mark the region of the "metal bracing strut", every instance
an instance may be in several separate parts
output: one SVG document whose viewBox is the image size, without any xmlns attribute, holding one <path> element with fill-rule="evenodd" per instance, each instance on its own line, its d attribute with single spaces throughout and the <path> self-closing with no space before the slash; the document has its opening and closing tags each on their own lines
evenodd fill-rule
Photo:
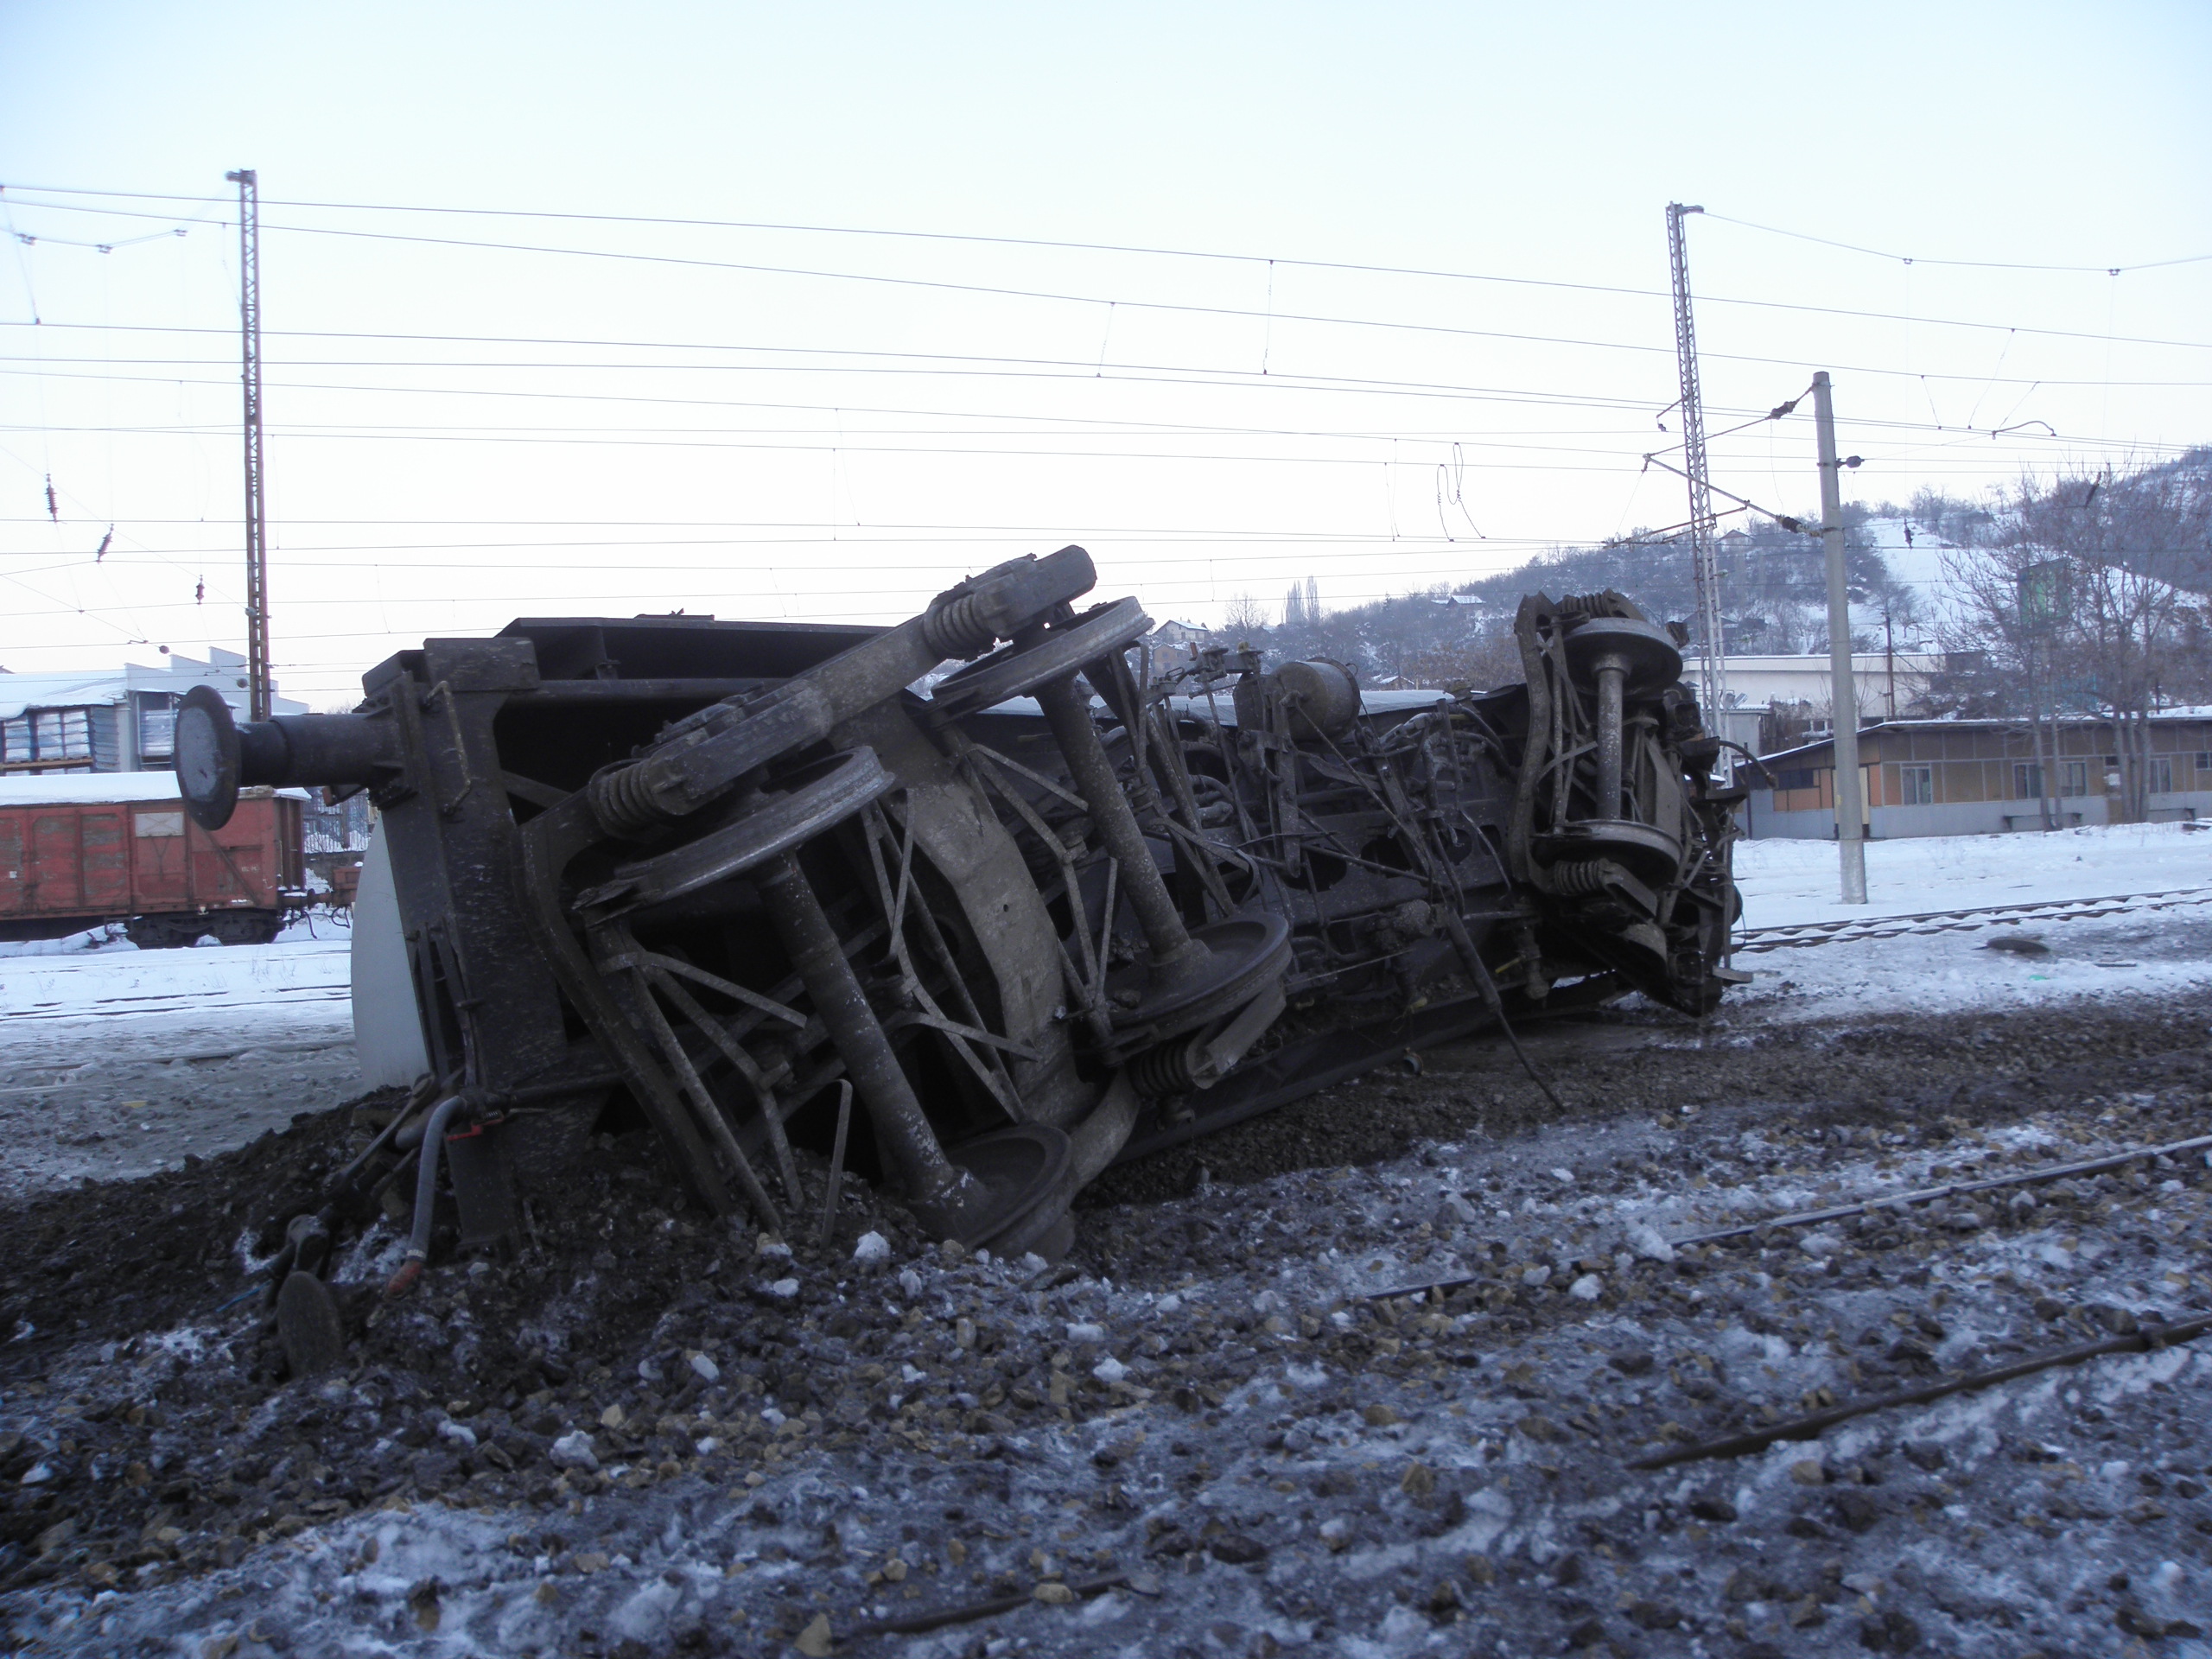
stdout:
<svg viewBox="0 0 2212 1659">
<path fill-rule="evenodd" d="M 1703 212 L 1702 207 L 1671 203 L 1666 207 L 1675 325 L 1685 468 L 1688 481 L 1689 514 L 1698 619 L 1700 677 L 1699 694 L 1713 730 L 1719 732 L 1719 713 L 1726 690 L 1725 655 L 1716 543 L 1688 269 L 1684 217 Z"/>
<path fill-rule="evenodd" d="M 240 169 L 225 176 L 238 186 L 241 248 L 240 269 L 247 645 L 251 720 L 266 721 L 273 712 L 268 607 L 258 269 L 257 175 L 254 169 Z"/>
</svg>

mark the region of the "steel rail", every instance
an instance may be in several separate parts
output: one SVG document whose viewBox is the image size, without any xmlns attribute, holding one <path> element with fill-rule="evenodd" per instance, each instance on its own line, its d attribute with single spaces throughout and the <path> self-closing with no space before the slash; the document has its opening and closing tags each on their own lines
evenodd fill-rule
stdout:
<svg viewBox="0 0 2212 1659">
<path fill-rule="evenodd" d="M 1921 1387 L 1851 1402 L 1749 1432 L 1630 1460 L 1626 1468 L 1649 1471 L 1694 1461 L 1741 1456 L 1765 1450 L 1778 1441 L 1815 1439 L 1827 1427 L 1854 1418 L 1898 1407 L 1931 1403 L 1956 1394 L 1988 1388 L 2060 1366 L 2077 1364 L 2104 1355 L 2119 1352 L 2150 1352 L 2168 1345 L 2190 1341 L 2212 1331 L 2212 1315 L 2202 1315 L 2145 1328 L 2133 1333 L 2046 1353 L 2003 1366 L 1970 1373 Z"/>
<path fill-rule="evenodd" d="M 1675 1248 L 1725 1241 L 1778 1229 L 1808 1226 L 1887 1209 L 1897 1209 L 1988 1191 L 2052 1182 L 2075 1176 L 2104 1173 L 2159 1157 L 2212 1149 L 2212 1135 L 2178 1141 L 1982 1180 L 1959 1182 L 1818 1210 L 1794 1212 L 1778 1217 L 1669 1241 Z"/>
<path fill-rule="evenodd" d="M 1748 954 L 1786 948 L 1803 948 L 1831 943 L 1894 938 L 1904 934 L 1967 931 L 2017 921 L 2065 921 L 2097 918 L 2141 909 L 2212 903 L 2212 887 L 2072 899 L 2054 899 L 1880 917 L 1852 918 L 1749 929 L 1737 935 L 1736 951 Z"/>
</svg>

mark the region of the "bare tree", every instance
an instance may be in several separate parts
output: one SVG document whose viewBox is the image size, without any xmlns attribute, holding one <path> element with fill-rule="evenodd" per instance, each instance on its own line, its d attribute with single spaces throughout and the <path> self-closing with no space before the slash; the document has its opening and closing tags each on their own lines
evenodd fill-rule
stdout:
<svg viewBox="0 0 2212 1659">
<path fill-rule="evenodd" d="M 2044 718 L 2051 683 L 2051 644 L 2063 602 L 2038 575 L 2051 565 L 2050 551 L 2024 539 L 2007 537 L 1991 544 L 1948 549 L 1941 556 L 1943 572 L 1954 592 L 1955 619 L 1943 631 L 1942 644 L 1951 658 L 1973 664 L 1990 713 L 2026 716 L 2040 784 L 2037 792 L 2045 830 L 2058 828 L 2054 765 L 2046 765 Z"/>
<path fill-rule="evenodd" d="M 1523 667 L 1513 634 L 1502 628 L 1446 643 L 1399 652 L 1392 665 L 1397 677 L 1406 687 L 1439 690 L 1490 689 L 1521 679 Z"/>
<path fill-rule="evenodd" d="M 2150 721 L 2169 676 L 2200 679 L 2204 603 L 2176 580 L 2202 565 L 2212 537 L 2212 493 L 2200 468 L 2168 467 L 2063 476 L 2046 486 L 2026 480 L 2003 496 L 1974 546 L 1945 552 L 1943 564 L 1963 603 L 1947 649 L 1982 654 L 1999 709 L 2028 715 L 2043 775 L 2045 823 L 2055 827 L 2057 747 L 2053 722 L 2063 712 L 2100 715 L 2113 723 L 2120 773 L 2120 817 L 2133 822 L 2147 817 L 2153 776 Z"/>
<path fill-rule="evenodd" d="M 1240 592 L 1227 601 L 1224 609 L 1224 632 L 1238 638 L 1264 634 L 1268 626 L 1264 610 L 1260 602 L 1248 592 Z"/>
</svg>

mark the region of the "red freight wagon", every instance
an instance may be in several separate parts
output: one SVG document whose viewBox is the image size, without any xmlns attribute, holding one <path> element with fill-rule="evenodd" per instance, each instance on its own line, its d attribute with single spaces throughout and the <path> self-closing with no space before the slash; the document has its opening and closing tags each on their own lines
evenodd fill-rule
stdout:
<svg viewBox="0 0 2212 1659">
<path fill-rule="evenodd" d="M 276 936 L 288 906 L 305 900 L 301 795 L 258 787 L 241 791 L 238 812 L 222 830 L 211 833 L 193 822 L 181 805 L 173 772 L 141 772 L 0 778 L 0 939 L 55 938 L 105 923 L 123 921 L 132 941 L 146 948 L 190 944 L 208 934 L 226 944 L 266 943 Z"/>
</svg>

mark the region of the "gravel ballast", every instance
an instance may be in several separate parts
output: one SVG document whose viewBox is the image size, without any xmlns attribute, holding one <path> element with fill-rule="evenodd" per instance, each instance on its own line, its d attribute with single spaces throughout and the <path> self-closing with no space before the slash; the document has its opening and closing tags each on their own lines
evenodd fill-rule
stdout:
<svg viewBox="0 0 2212 1659">
<path fill-rule="evenodd" d="M 2212 1341 L 2106 1357 L 1919 1408 L 1878 1413 L 1752 1457 L 1632 1472 L 1637 1457 L 2209 1310 L 2202 1157 L 1675 1250 L 1668 1240 L 1747 1221 L 2212 1131 L 2212 1001 L 2105 1001 L 2054 1009 L 1751 1029 L 1631 1012 L 1531 1034 L 1563 1117 L 1492 1047 L 1451 1050 L 1111 1174 L 1094 1190 L 1066 1262 L 982 1261 L 923 1243 L 897 1206 L 848 1190 L 835 1243 L 776 1240 L 682 1206 L 643 1135 L 599 1142 L 561 1205 L 541 1194 L 514 1260 L 442 1260 L 404 1300 L 380 1297 L 399 1247 L 391 1222 L 346 1247 L 344 1368 L 287 1382 L 246 1274 L 265 1212 L 359 1145 L 383 1101 L 310 1114 L 245 1147 L 157 1175 L 37 1196 L 0 1217 L 0 1613 L 16 1649 L 241 1656 L 275 1653 L 1530 1654 L 2188 1653 L 2212 1627 L 2212 1479 L 2200 1426 L 2212 1401 Z M 991 1606 L 918 1634 L 883 1628 Z"/>
</svg>

